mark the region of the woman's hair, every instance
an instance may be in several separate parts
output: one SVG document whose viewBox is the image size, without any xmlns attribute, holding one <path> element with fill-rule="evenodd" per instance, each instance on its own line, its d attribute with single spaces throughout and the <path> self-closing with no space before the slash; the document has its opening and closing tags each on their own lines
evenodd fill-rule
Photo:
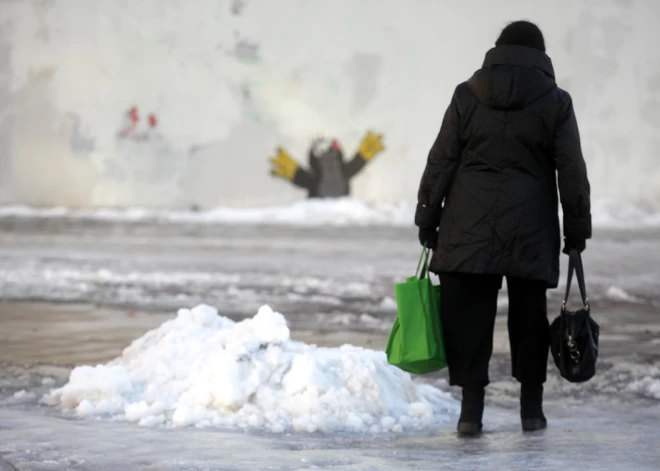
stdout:
<svg viewBox="0 0 660 471">
<path fill-rule="evenodd" d="M 509 45 L 515 45 L 524 46 L 537 49 L 545 52 L 545 44 L 543 35 L 540 29 L 535 24 L 528 21 L 521 20 L 510 23 L 503 29 L 495 44 L 496 46 Z"/>
</svg>

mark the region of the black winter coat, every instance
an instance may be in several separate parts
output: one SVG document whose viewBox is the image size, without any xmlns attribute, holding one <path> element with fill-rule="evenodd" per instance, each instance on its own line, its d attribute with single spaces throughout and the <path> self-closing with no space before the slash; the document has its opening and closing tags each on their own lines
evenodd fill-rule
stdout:
<svg viewBox="0 0 660 471">
<path fill-rule="evenodd" d="M 542 51 L 521 46 L 498 46 L 487 53 L 482 67 L 468 81 L 458 85 L 446 113 L 439 133 L 430 151 L 419 189 L 415 221 L 416 226 L 439 228 L 437 249 L 433 253 L 430 270 L 436 273 L 449 272 L 507 275 L 546 282 L 549 288 L 557 287 L 559 275 L 560 231 L 558 215 L 557 183 L 563 211 L 564 237 L 583 241 L 591 237 L 590 186 L 582 153 L 578 128 L 570 95 L 556 85 L 551 59 Z"/>
</svg>

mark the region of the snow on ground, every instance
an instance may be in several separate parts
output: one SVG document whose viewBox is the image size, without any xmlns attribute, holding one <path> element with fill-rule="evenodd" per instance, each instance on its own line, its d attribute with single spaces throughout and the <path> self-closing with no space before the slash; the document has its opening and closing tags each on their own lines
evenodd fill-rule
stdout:
<svg viewBox="0 0 660 471">
<path fill-rule="evenodd" d="M 641 302 L 637 297 L 632 296 L 618 286 L 610 286 L 605 293 L 605 297 L 611 300 L 617 301 L 628 302 Z"/>
<path fill-rule="evenodd" d="M 660 399 L 660 367 L 653 367 L 647 376 L 634 382 L 629 385 L 629 389 L 642 395 L 651 398 Z"/>
<path fill-rule="evenodd" d="M 22 205 L 0 205 L 0 219 L 9 218 L 40 219 L 44 218 L 125 223 L 136 222 L 218 224 L 228 223 L 235 224 L 270 224 L 316 226 L 369 226 L 373 225 L 406 227 L 413 226 L 415 203 L 410 201 L 402 201 L 396 204 L 386 203 L 377 203 L 349 197 L 323 200 L 312 199 L 281 205 L 243 208 L 239 207 L 220 207 L 210 210 L 196 211 L 153 209 L 137 207 L 120 209 L 115 208 L 73 209 L 62 207 L 39 208 Z M 593 225 L 598 228 L 611 229 L 660 228 L 660 213 L 605 199 L 593 201 L 592 209 Z"/>
<path fill-rule="evenodd" d="M 80 417 L 93 417 L 134 422 L 144 426 L 203 427 L 209 426 L 248 429 L 263 429 L 273 432 L 396 432 L 429 428 L 446 421 L 448 415 L 457 411 L 457 403 L 447 394 L 431 386 L 414 383 L 408 374 L 388 364 L 384 353 L 348 345 L 337 348 L 320 348 L 291 340 L 285 317 L 264 305 L 254 317 L 238 322 L 218 315 L 217 310 L 207 305 L 199 305 L 192 309 L 180 309 L 177 316 L 139 338 L 123 351 L 122 356 L 104 365 L 75 367 L 64 387 L 53 390 L 43 398 L 44 402 L 65 410 L 72 410 Z"/>
<path fill-rule="evenodd" d="M 68 219 L 113 222 L 149 222 L 172 223 L 224 223 L 306 225 L 374 225 L 405 226 L 413 224 L 414 205 L 404 202 L 397 204 L 375 204 L 351 198 L 338 198 L 330 200 L 305 200 L 285 205 L 247 208 L 221 207 L 205 211 L 190 211 L 162 210 L 142 208 L 112 209 L 71 209 L 63 207 L 39 208 L 20 205 L 10 205 L 0 206 L 0 218 L 63 218 Z"/>
</svg>

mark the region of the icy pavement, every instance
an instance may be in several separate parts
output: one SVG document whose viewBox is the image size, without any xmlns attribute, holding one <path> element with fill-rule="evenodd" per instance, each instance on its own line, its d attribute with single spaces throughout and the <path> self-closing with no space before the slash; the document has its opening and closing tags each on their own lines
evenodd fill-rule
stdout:
<svg viewBox="0 0 660 471">
<path fill-rule="evenodd" d="M 180 428 L 168 428 L 168 415 L 162 423 L 138 423 L 146 417 L 158 417 L 140 405 L 150 384 L 158 384 L 159 368 L 143 369 L 145 390 L 136 387 L 114 396 L 123 401 L 123 414 L 77 416 L 73 411 L 40 403 L 40 398 L 66 386 L 75 366 L 106 364 L 121 355 L 124 348 L 173 317 L 177 309 L 207 303 L 235 321 L 251 318 L 264 303 L 285 314 L 293 343 L 317 344 L 316 354 L 325 347 L 339 348 L 346 343 L 381 352 L 395 313 L 392 284 L 411 274 L 420 252 L 413 227 L 304 227 L 213 224 L 20 217 L 0 219 L 0 333 L 0 454 L 21 470 L 209 469 L 240 470 L 353 469 L 362 470 L 439 469 L 528 469 L 659 470 L 660 417 L 658 391 L 660 387 L 660 231 L 601 231 L 585 253 L 585 268 L 594 313 L 602 329 L 599 372 L 592 382 L 574 386 L 560 379 L 551 363 L 546 391 L 549 430 L 535 435 L 522 435 L 517 414 L 517 385 L 510 379 L 505 317 L 498 315 L 484 434 L 479 440 L 459 440 L 453 432 L 457 413 L 449 407 L 437 409 L 424 431 L 346 432 L 335 428 L 309 433 L 268 432 L 257 426 L 239 432 L 220 420 L 215 427 L 197 428 L 197 419 Z M 457 398 L 457 391 L 447 386 L 446 372 L 414 379 L 414 392 L 430 385 Z M 555 317 L 562 288 L 550 292 L 549 315 Z M 307 370 L 311 384 L 325 377 L 325 368 Z M 505 290 L 498 304 L 503 315 L 507 305 Z M 196 354 L 188 357 L 194 370 Z M 71 395 L 90 395 L 84 390 Z"/>
<path fill-rule="evenodd" d="M 380 329 L 386 332 L 395 314 L 392 285 L 413 272 L 420 252 L 415 229 L 408 227 L 304 227 L 245 225 L 95 221 L 58 219 L 0 219 L 0 296 L 5 300 L 37 300 L 63 302 L 87 302 L 160 311 L 208 303 L 233 316 L 251 316 L 263 303 L 287 314 L 288 321 L 297 329 L 303 321 L 325 328 L 373 330 L 381 320 Z M 584 259 L 590 298 L 596 306 L 614 303 L 660 307 L 660 230 L 635 231 L 601 231 L 588 244 Z M 552 304 L 558 305 L 562 285 L 549 293 Z M 507 306 L 503 290 L 501 306 Z M 561 256 L 564 271 L 566 256 Z"/>
<path fill-rule="evenodd" d="M 164 404 L 185 389 L 199 391 L 200 369 L 210 365 L 209 379 L 222 377 L 215 368 L 223 341 L 217 329 L 177 324 L 173 315 L 136 313 L 69 306 L 0 304 L 3 334 L 21 339 L 0 350 L 0 453 L 22 470 L 97 470 L 134 469 L 159 470 L 286 470 L 321 469 L 358 470 L 444 469 L 466 470 L 561 470 L 574 466 L 588 470 L 657 470 L 660 462 L 660 402 L 646 389 L 660 382 L 659 355 L 655 342 L 660 324 L 652 322 L 657 314 L 610 308 L 598 317 L 605 332 L 597 377 L 585 385 L 572 385 L 560 379 L 550 363 L 545 408 L 551 425 L 547 431 L 530 435 L 521 433 L 517 411 L 517 386 L 508 376 L 509 364 L 505 320 L 498 316 L 483 437 L 476 440 L 459 440 L 453 430 L 458 413 L 445 393 L 433 393 L 439 400 L 435 422 L 426 422 L 424 431 L 362 432 L 328 431 L 269 432 L 257 427 L 238 428 L 230 422 L 202 428 L 189 424 L 150 423 L 142 413 L 155 411 L 138 406 L 147 394 L 165 397 Z M 300 348 L 316 360 L 317 369 L 298 370 L 306 385 L 329 384 L 333 369 L 319 365 L 332 351 L 335 359 L 341 358 L 341 349 L 310 348 L 312 344 L 326 344 L 327 334 L 304 333 L 308 346 L 293 342 L 284 348 L 294 354 Z M 123 401 L 123 412 L 112 416 L 91 408 L 69 409 L 43 404 L 42 397 L 62 398 L 65 391 L 79 406 L 84 396 L 94 405 L 112 397 Z M 254 371 L 263 370 L 266 351 L 253 353 L 247 369 L 224 383 L 221 391 L 240 391 Z M 72 381 L 71 359 L 80 358 L 76 365 L 95 365 L 93 358 L 107 357 L 96 369 L 98 381 Z M 241 342 L 259 330 L 244 321 L 228 326 L 237 347 L 255 342 Z M 455 395 L 447 386 L 445 371 L 435 375 L 414 378 L 416 390 L 423 382 Z M 383 346 L 383 334 L 344 333 L 344 338 L 357 346 L 371 340 Z M 115 387 L 126 383 L 126 374 L 117 379 L 109 373 L 124 365 L 131 388 L 119 391 Z M 405 376 L 392 373 L 387 382 L 395 394 Z M 269 382 L 258 381 L 252 385 L 271 394 Z M 312 392 L 306 406 L 324 406 Z M 358 389 L 366 390 L 359 375 L 352 374 Z M 287 408 L 286 396 L 273 410 Z M 267 329 L 267 336 L 278 336 L 277 328 Z M 355 363 L 374 361 L 373 353 Z M 242 323 L 243 335 L 232 329 Z M 65 338 L 67 349 L 54 340 Z M 227 322 L 218 316 L 211 324 Z M 157 388 L 148 386 L 166 378 Z M 363 407 L 359 400 L 348 407 Z M 378 376 L 380 366 L 368 374 Z M 331 337 L 338 347 L 342 338 Z M 97 353 L 87 348 L 98 344 Z M 291 331 L 292 339 L 302 335 Z M 74 309 L 68 317 L 62 313 Z"/>
<path fill-rule="evenodd" d="M 459 439 L 448 424 L 431 432 L 381 435 L 357 434 L 314 435 L 298 434 L 237 433 L 219 429 L 153 429 L 122 423 L 109 423 L 96 420 L 66 420 L 38 410 L 23 411 L 0 409 L 0 452 L 20 470 L 85 470 L 106 471 L 124 469 L 163 471 L 210 470 L 255 471 L 272 470 L 285 471 L 319 469 L 375 471 L 426 470 L 500 470 L 515 471 L 576 469 L 599 471 L 657 471 L 660 455 L 657 445 L 660 441 L 660 408 L 648 408 L 643 417 L 623 405 L 613 405 L 605 411 L 588 407 L 548 408 L 551 428 L 541 433 L 522 434 L 515 413 L 486 411 L 485 433 L 478 439 Z"/>
</svg>

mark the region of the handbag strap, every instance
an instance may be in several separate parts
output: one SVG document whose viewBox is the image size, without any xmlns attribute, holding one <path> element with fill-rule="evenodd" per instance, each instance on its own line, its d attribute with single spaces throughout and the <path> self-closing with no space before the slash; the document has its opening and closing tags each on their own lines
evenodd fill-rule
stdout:
<svg viewBox="0 0 660 471">
<path fill-rule="evenodd" d="M 569 259 L 568 274 L 565 297 L 561 308 L 565 310 L 565 308 L 569 297 L 572 281 L 574 271 L 575 271 L 582 300 L 585 309 L 589 311 L 589 301 L 586 292 L 586 286 L 584 276 L 584 271 L 581 256 L 577 249 L 571 249 L 569 252 Z"/>
</svg>

